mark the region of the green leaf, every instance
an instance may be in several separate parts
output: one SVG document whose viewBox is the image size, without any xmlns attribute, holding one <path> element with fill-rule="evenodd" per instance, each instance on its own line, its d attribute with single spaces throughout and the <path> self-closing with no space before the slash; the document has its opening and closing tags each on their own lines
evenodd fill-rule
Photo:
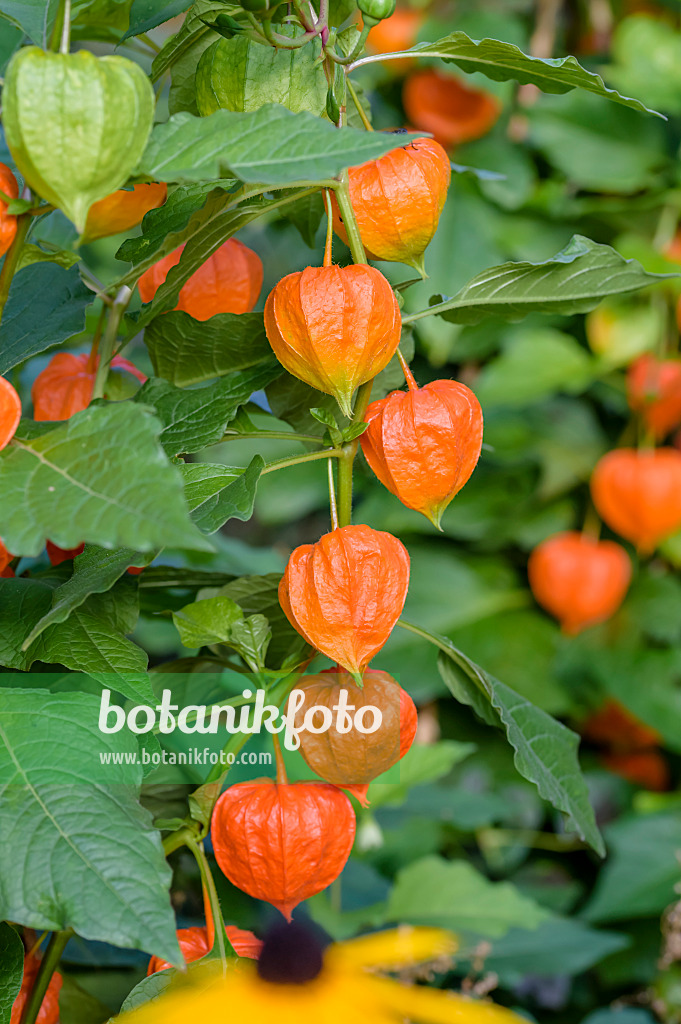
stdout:
<svg viewBox="0 0 681 1024">
<path fill-rule="evenodd" d="M 0 453 L 0 517 L 4 542 L 12 553 L 37 557 L 49 539 L 64 549 L 74 548 L 84 541 L 107 547 L 124 546 L 147 552 L 166 545 L 202 550 L 213 550 L 189 518 L 179 471 L 169 463 L 157 441 L 163 425 L 146 409 L 131 402 L 91 407 L 29 441 L 19 431 L 10 445 Z"/>
<path fill-rule="evenodd" d="M 111 1015 L 111 1009 L 103 1004 L 100 1000 L 85 990 L 68 974 L 62 974 L 62 985 L 59 997 L 59 1024 L 107 1024 Z"/>
<path fill-rule="evenodd" d="M 348 167 L 362 164 L 413 141 L 418 135 L 370 132 L 349 128 L 339 129 L 307 112 L 293 113 L 281 106 L 268 104 L 256 111 L 245 113 L 219 110 L 205 118 L 196 118 L 185 112 L 174 115 L 165 123 L 155 127 L 139 166 L 139 173 L 164 181 L 190 182 L 216 178 L 229 173 L 247 183 L 286 184 L 301 181 L 322 181 L 336 176 Z"/>
<path fill-rule="evenodd" d="M 252 515 L 258 481 L 265 464 L 260 455 L 255 455 L 245 470 L 204 463 L 189 464 L 181 468 L 185 482 L 185 491 L 193 522 L 206 534 L 213 534 L 232 518 L 247 521 Z"/>
<path fill-rule="evenodd" d="M 18 269 L 37 263 L 43 262 L 56 264 L 64 269 L 69 269 L 80 261 L 80 256 L 69 250 L 56 249 L 49 251 L 43 249 L 36 245 L 28 243 L 24 245 L 21 251 L 19 260 Z"/>
<path fill-rule="evenodd" d="M 171 79 L 168 97 L 168 111 L 170 115 L 183 111 L 199 116 L 199 112 L 196 100 L 196 71 L 199 60 L 203 52 L 220 38 L 217 31 L 204 30 L 197 35 L 192 37 L 192 45 L 181 53 L 177 60 L 173 62 L 170 72 Z"/>
<path fill-rule="evenodd" d="M 182 390 L 158 378 L 150 378 L 135 396 L 135 402 L 153 407 L 163 426 L 160 438 L 162 446 L 169 455 L 188 454 L 198 451 L 222 439 L 227 424 L 235 414 L 238 408 L 249 400 L 253 392 L 261 389 L 278 374 L 280 367 L 273 361 L 254 368 L 236 372 L 207 387 L 189 390 Z"/>
<path fill-rule="evenodd" d="M 659 182 L 659 174 L 669 165 L 664 126 L 659 120 L 643 119 L 636 112 L 604 104 L 592 95 L 576 93 L 571 97 L 544 101 L 529 114 L 530 134 L 533 145 L 543 153 L 551 163 L 567 177 L 572 185 L 588 190 L 612 193 L 631 194 L 653 187 Z"/>
<path fill-rule="evenodd" d="M 201 22 L 188 17 L 176 34 L 167 39 L 161 50 L 153 60 L 152 67 L 151 82 L 155 83 L 176 63 L 186 56 L 202 37 L 212 34 L 210 28 Z"/>
<path fill-rule="evenodd" d="M 622 96 L 615 91 L 606 87 L 601 77 L 583 68 L 573 56 L 558 58 L 542 58 L 529 56 L 512 43 L 494 39 L 472 40 L 465 32 L 457 31 L 437 41 L 417 44 L 406 52 L 417 57 L 438 57 L 449 63 L 454 63 L 466 73 L 480 72 L 494 81 L 514 80 L 523 84 L 533 84 L 546 93 L 563 94 L 577 88 L 590 92 L 643 112 L 656 114 L 637 100 Z M 354 66 L 379 60 L 385 60 L 387 55 L 383 54 L 361 59 Z M 390 55 L 388 59 L 399 57 L 404 59 L 404 53 Z"/>
<path fill-rule="evenodd" d="M 470 281 L 451 299 L 438 302 L 427 309 L 403 316 L 403 322 L 408 323 L 436 313 L 451 323 L 474 324 L 492 315 L 516 321 L 533 312 L 569 314 L 591 311 L 605 296 L 632 292 L 673 275 L 648 274 L 636 260 L 625 260 L 609 246 L 596 243 L 577 234 L 563 250 L 550 260 L 539 263 L 523 262 L 503 264 L 480 273 Z"/>
<path fill-rule="evenodd" d="M 674 900 L 675 887 L 679 879 L 678 851 L 681 847 L 681 813 L 673 810 L 668 813 L 652 814 L 620 819 L 606 827 L 605 836 L 609 851 L 609 857 L 598 878 L 594 892 L 583 912 L 584 917 L 591 922 L 615 921 L 648 916 L 658 917 L 662 910 Z"/>
<path fill-rule="evenodd" d="M 128 995 L 121 1006 L 121 1013 L 126 1013 L 138 1008 L 149 1002 L 160 998 L 167 990 L 177 973 L 171 968 L 164 971 L 155 973 L 139 982 Z"/>
<path fill-rule="evenodd" d="M 598 373 L 598 364 L 571 336 L 550 328 L 538 328 L 510 338 L 500 356 L 487 363 L 475 382 L 475 393 L 483 406 L 523 406 L 560 391 L 576 392 L 584 389 Z"/>
<path fill-rule="evenodd" d="M 456 699 L 471 706 L 488 724 L 502 725 L 515 752 L 514 761 L 519 773 L 535 785 L 541 795 L 559 810 L 566 814 L 571 825 L 597 853 L 604 855 L 603 840 L 597 827 L 587 788 L 577 760 L 578 736 L 544 712 L 489 675 L 469 659 L 447 638 L 400 621 L 400 625 L 428 640 L 439 648 L 438 668 L 444 681 Z"/>
<path fill-rule="evenodd" d="M 30 638 L 39 621 L 47 615 L 51 603 L 53 588 L 48 580 L 20 577 L 0 580 L 2 640 L 0 644 L 0 664 L 12 669 L 28 671 L 35 662 L 60 665 L 75 672 L 83 672 L 134 700 L 153 703 L 154 697 L 146 674 L 147 654 L 123 635 L 134 627 L 134 622 L 116 621 L 116 591 L 109 592 L 99 606 L 94 602 L 83 603 L 58 625 L 46 625 L 35 640 Z"/>
<path fill-rule="evenodd" d="M 95 545 L 87 544 L 82 553 L 74 559 L 72 577 L 54 591 L 50 610 L 36 623 L 24 643 L 27 648 L 49 625 L 63 622 L 92 595 L 107 592 L 125 572 L 130 565 L 137 565 L 147 560 L 141 554 L 130 549 L 122 548 L 112 551 L 107 551 Z"/>
<path fill-rule="evenodd" d="M 633 93 L 663 111 L 678 115 L 681 111 L 681 36 L 669 23 L 641 15 L 624 18 L 616 27 L 612 38 L 611 61 L 606 70 L 607 80 L 617 87 Z"/>
<path fill-rule="evenodd" d="M 317 39 L 297 49 L 288 50 L 265 46 L 243 35 L 217 41 L 201 55 L 196 72 L 196 97 L 199 113 L 204 117 L 220 109 L 244 112 L 255 111 L 267 104 L 277 103 L 294 112 L 309 111 L 319 118 L 324 114 L 326 103 L 327 81 L 320 58 L 321 45 Z M 286 25 L 279 25 L 277 31 L 294 39 L 301 31 Z"/>
<path fill-rule="evenodd" d="M 324 204 L 321 191 L 311 193 L 297 200 L 283 209 L 283 216 L 296 227 L 306 245 L 312 249 L 316 249 L 316 235 L 324 215 Z"/>
<path fill-rule="evenodd" d="M 229 642 L 233 625 L 244 617 L 242 610 L 233 600 L 224 596 L 217 596 L 189 604 L 173 614 L 173 620 L 184 646 L 188 648 L 197 648 L 203 646 Z"/>
<path fill-rule="evenodd" d="M 184 311 L 174 311 L 155 318 L 146 329 L 144 339 L 150 353 L 155 374 L 180 387 L 202 382 L 253 366 L 267 359 L 271 360 L 272 351 L 265 334 L 262 313 L 253 312 L 240 314 L 228 313 L 218 314 L 203 322 L 197 321 Z"/>
<path fill-rule="evenodd" d="M 527 975 L 542 977 L 569 976 L 580 975 L 606 957 L 626 947 L 631 941 L 628 936 L 594 929 L 578 920 L 552 916 L 532 930 L 513 928 L 504 936 L 493 941 L 491 952 L 485 959 L 485 970 L 498 974 L 502 987 L 512 988 L 521 983 Z"/>
<path fill-rule="evenodd" d="M 93 299 L 93 295 L 82 283 L 77 269 L 64 270 L 54 262 L 34 264 L 18 272 L 13 279 L 0 327 L 0 376 L 5 374 L 28 358 L 51 348 L 83 330 L 85 323 L 85 308 Z"/>
<path fill-rule="evenodd" d="M 9 1024 L 12 1013 L 12 1007 L 20 989 L 23 976 L 24 954 L 24 946 L 16 930 L 3 921 L 0 925 L 0 1024 Z"/>
<path fill-rule="evenodd" d="M 136 738 L 125 730 L 111 736 L 98 731 L 99 699 L 91 694 L 62 693 L 57 697 L 44 690 L 3 690 L 3 710 L 0 737 L 0 916 L 39 930 L 73 928 L 83 938 L 142 950 L 182 965 L 169 893 L 171 872 L 166 863 L 158 831 L 153 828 L 150 815 L 138 802 L 142 773 L 140 765 L 101 765 L 100 753 L 137 754 Z"/>
<path fill-rule="evenodd" d="M 428 745 L 414 744 L 396 766 L 371 782 L 367 796 L 373 810 L 382 806 L 398 806 L 406 800 L 412 788 L 441 778 L 449 773 L 454 766 L 475 751 L 475 745 L 451 740 L 444 740 Z"/>
<path fill-rule="evenodd" d="M 145 214 L 142 224 L 142 234 L 138 237 L 126 239 L 116 253 L 116 258 L 136 265 L 143 261 L 145 269 L 156 261 L 157 255 L 162 246 L 164 256 L 187 239 L 182 233 L 189 223 L 193 214 L 202 208 L 211 192 L 223 193 L 233 187 L 234 183 L 231 179 L 223 182 L 210 182 L 178 187 L 168 197 L 165 204 Z"/>
<path fill-rule="evenodd" d="M 268 649 L 268 658 L 272 667 L 280 667 L 292 652 L 296 655 L 301 645 L 301 638 L 288 621 L 281 607 L 278 596 L 278 588 L 281 576 L 275 572 L 261 576 L 253 575 L 242 576 L 222 586 L 218 593 L 230 598 L 240 606 L 245 615 L 265 615 L 273 634 Z"/>
<path fill-rule="evenodd" d="M 138 0 L 133 0 L 130 12 L 130 26 L 123 36 L 121 41 L 133 36 L 140 35 L 166 22 L 180 14 L 190 6 L 190 0 Z"/>
<path fill-rule="evenodd" d="M 236 649 L 250 667 L 260 670 L 264 667 L 265 660 L 272 634 L 267 618 L 258 614 L 236 622 L 232 626 L 230 633 L 229 644 Z"/>
<path fill-rule="evenodd" d="M 141 156 L 152 126 L 155 97 L 149 80 L 140 66 L 121 56 L 96 57 L 85 49 L 71 54 L 46 52 L 34 47 L 27 47 L 16 53 L 8 67 L 3 92 L 3 122 L 8 146 L 18 168 L 28 184 L 44 199 L 61 209 L 82 233 L 90 206 L 124 185 Z"/>
<path fill-rule="evenodd" d="M 386 919 L 412 924 L 447 928 L 455 933 L 463 932 L 486 937 L 500 937 L 512 927 L 533 929 L 548 917 L 548 912 L 522 894 L 509 882 L 492 883 L 465 861 L 448 862 L 436 856 L 428 856 L 399 871 L 388 900 Z"/>
<path fill-rule="evenodd" d="M 297 430 L 305 432 L 319 433 L 318 420 L 311 414 L 310 409 L 323 410 L 334 417 L 338 412 L 338 407 L 334 398 L 323 394 L 287 372 L 282 372 L 266 389 L 266 397 L 274 415 L 288 423 Z"/>
<path fill-rule="evenodd" d="M 33 43 L 44 48 L 48 46 L 59 7 L 59 0 L 0 0 L 0 13 L 16 26 L 20 27 Z"/>
</svg>

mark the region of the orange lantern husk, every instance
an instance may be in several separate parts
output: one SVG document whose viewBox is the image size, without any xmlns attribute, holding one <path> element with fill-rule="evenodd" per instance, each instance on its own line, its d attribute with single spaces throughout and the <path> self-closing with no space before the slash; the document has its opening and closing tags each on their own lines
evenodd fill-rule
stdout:
<svg viewBox="0 0 681 1024">
<path fill-rule="evenodd" d="M 398 303 L 390 284 L 378 270 L 362 263 L 346 267 L 328 266 L 307 268 L 301 272 L 290 274 L 280 280 L 267 298 L 264 315 L 267 337 L 277 358 L 289 372 L 318 390 L 334 396 L 345 414 L 351 415 L 351 400 L 355 389 L 383 370 L 397 350 L 401 332 L 401 317 Z"/>
<path fill-rule="evenodd" d="M 659 440 L 669 433 L 681 423 L 681 361 L 670 359 L 661 360 L 650 354 L 644 354 L 634 361 L 628 369 L 627 378 L 627 390 L 629 406 L 635 412 L 641 416 L 647 429 Z"/>
<path fill-rule="evenodd" d="M 390 534 L 361 524 L 336 529 L 320 538 L 315 544 L 300 546 L 293 551 L 279 586 L 279 600 L 287 618 L 308 643 L 357 677 L 386 643 L 401 613 L 407 593 L 409 577 L 409 556 L 400 541 Z"/>
<path fill-rule="evenodd" d="M 218 867 L 233 884 L 255 898 L 268 902 L 275 906 L 290 920 L 292 910 L 302 901 L 322 891 L 339 876 L 349 857 L 355 837 L 355 817 L 348 797 L 335 786 L 314 782 L 281 783 L 266 779 L 233 785 L 223 793 L 216 804 L 212 819 L 211 836 Z"/>
<path fill-rule="evenodd" d="M 436 380 L 419 389 L 405 364 L 409 390 L 392 392 L 385 398 L 370 404 L 364 417 L 369 426 L 360 439 L 362 450 L 371 468 L 380 481 L 407 507 L 420 512 L 438 528 L 445 509 L 470 478 L 478 461 L 482 446 L 483 418 L 480 404 L 471 390 L 461 383 L 450 380 Z"/>
<path fill-rule="evenodd" d="M 349 170 L 349 190 L 351 202 L 363 244 L 369 258 L 407 263 L 424 276 L 423 255 L 436 231 L 451 179 L 451 167 L 449 157 L 441 145 L 433 139 L 422 138 L 390 152 L 379 159 Z M 336 233 L 347 243 L 347 236 L 337 204 L 333 199 L 333 222 Z"/>
<path fill-rule="evenodd" d="M 32 389 L 32 397 L 34 408 L 34 420 L 39 421 L 63 421 L 88 407 L 91 399 L 98 363 L 98 356 L 90 354 L 75 355 L 68 353 L 58 353 L 51 360 L 47 367 L 37 376 Z M 117 355 L 111 362 L 111 367 L 125 370 L 131 373 L 142 383 L 147 379 L 131 362 Z"/>
<path fill-rule="evenodd" d="M 469 88 L 459 78 L 432 68 L 427 68 L 413 73 L 406 79 L 403 89 L 403 104 L 409 123 L 418 129 L 429 132 L 447 149 L 480 138 L 489 132 L 500 116 L 501 105 L 495 96 L 480 90 Z"/>
<path fill-rule="evenodd" d="M 7 213 L 8 204 L 0 199 L 0 258 L 7 252 L 15 238 L 17 229 L 17 216 Z M 0 190 L 13 199 L 18 198 L 18 185 L 15 177 L 8 166 L 0 162 Z"/>
<path fill-rule="evenodd" d="M 406 50 L 415 44 L 419 30 L 424 20 L 424 14 L 422 10 L 404 7 L 397 7 L 393 14 L 379 22 L 371 28 L 367 40 L 367 50 L 374 53 L 388 54 Z M 412 63 L 412 59 L 406 57 L 402 59 L 387 62 L 385 66 L 388 70 L 403 70 Z"/>
<path fill-rule="evenodd" d="M 204 321 L 219 313 L 243 313 L 252 310 L 256 304 L 262 287 L 263 267 L 259 255 L 236 239 L 230 238 L 205 261 L 182 286 L 175 309 L 185 311 L 196 320 Z M 182 245 L 148 269 L 140 278 L 138 284 L 140 296 L 144 304 L 150 302 L 172 268 L 178 264 L 184 249 Z"/>
<path fill-rule="evenodd" d="M 559 621 L 565 634 L 574 635 L 588 627 L 607 620 L 617 611 L 625 597 L 631 580 L 631 563 L 626 551 L 617 542 L 601 541 L 579 532 L 568 531 L 550 537 L 535 548 L 529 558 L 528 571 L 530 587 L 538 603 Z"/>
<path fill-rule="evenodd" d="M 630 752 L 657 747 L 662 740 L 659 733 L 641 721 L 617 700 L 609 698 L 598 710 L 590 715 L 581 726 L 579 731 L 583 737 L 593 743 L 607 746 L 616 752 Z"/>
<path fill-rule="evenodd" d="M 604 766 L 614 773 L 632 783 L 652 792 L 662 792 L 670 788 L 670 771 L 668 762 L 658 750 L 647 750 L 643 751 L 603 753 L 600 759 Z"/>
<path fill-rule="evenodd" d="M 134 184 L 132 190 L 120 189 L 93 204 L 89 209 L 85 228 L 82 238 L 82 242 L 90 242 L 100 238 L 121 233 L 139 224 L 147 212 L 164 204 L 167 197 L 167 185 L 163 183 Z"/>
<path fill-rule="evenodd" d="M 598 461 L 591 478 L 591 494 L 599 515 L 612 530 L 634 543 L 642 554 L 650 554 L 660 542 L 681 528 L 681 452 L 672 448 L 664 447 L 653 450 L 617 449 L 609 452 Z"/>
<path fill-rule="evenodd" d="M 187 964 L 196 962 L 208 954 L 212 946 L 207 925 L 177 930 L 177 938 L 182 953 Z M 228 925 L 225 928 L 227 937 L 237 956 L 256 960 L 263 944 L 252 932 Z M 174 966 L 157 955 L 150 959 L 147 971 L 148 976 Z"/>
<path fill-rule="evenodd" d="M 6 447 L 13 437 L 20 422 L 22 408 L 19 396 L 12 384 L 5 377 L 0 377 L 0 450 Z"/>
<path fill-rule="evenodd" d="M 369 669 L 364 673 L 361 689 L 348 673 L 332 667 L 319 674 L 303 677 L 295 689 L 304 691 L 305 701 L 295 710 L 294 721 L 296 728 L 302 729 L 299 735 L 301 753 L 308 766 L 325 781 L 341 787 L 364 786 L 397 763 L 413 742 L 417 724 L 417 713 L 411 697 L 387 672 Z M 356 716 L 360 715 L 362 727 L 375 727 L 374 714 L 363 714 L 363 708 L 379 709 L 381 717 L 379 726 L 372 732 L 364 732 L 356 726 Z M 312 707 L 327 709 L 327 714 L 316 712 L 311 715 L 313 725 L 320 732 L 311 732 L 303 728 L 305 717 Z M 335 709 L 344 695 L 348 709 L 349 720 L 340 722 Z"/>
<path fill-rule="evenodd" d="M 39 957 L 33 954 L 26 954 L 24 961 L 24 972 L 20 990 L 12 1006 L 10 1024 L 20 1024 L 26 1003 L 36 981 L 41 961 Z M 55 972 L 51 978 L 36 1018 L 36 1024 L 58 1024 L 60 1016 L 59 997 L 63 980 L 60 972 Z"/>
</svg>

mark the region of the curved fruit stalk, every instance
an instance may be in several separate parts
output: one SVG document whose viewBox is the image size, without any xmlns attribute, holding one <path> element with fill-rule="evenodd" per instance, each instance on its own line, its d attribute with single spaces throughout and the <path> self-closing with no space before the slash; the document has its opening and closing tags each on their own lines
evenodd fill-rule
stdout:
<svg viewBox="0 0 681 1024">
<path fill-rule="evenodd" d="M 147 212 L 164 204 L 167 196 L 167 185 L 163 183 L 135 184 L 131 190 L 119 189 L 90 207 L 82 240 L 88 242 L 104 237 L 121 233 L 139 224 Z"/>
<path fill-rule="evenodd" d="M 435 234 L 446 198 L 451 176 L 450 160 L 442 146 L 436 140 L 423 138 L 392 151 L 379 159 L 349 170 L 349 190 L 351 202 L 363 244 L 369 258 L 407 263 L 423 274 L 423 253 Z M 347 236 L 335 198 L 333 204 L 333 219 L 335 232 L 347 243 Z"/>
<path fill-rule="evenodd" d="M 482 445 L 483 419 L 480 404 L 471 390 L 459 382 L 448 380 L 436 380 L 419 389 L 407 367 L 409 390 L 392 392 L 385 398 L 370 404 L 364 418 L 369 425 L 360 438 L 362 450 L 371 468 L 381 482 L 407 507 L 420 512 L 438 528 L 443 512 L 469 479 L 478 461 Z"/>
<path fill-rule="evenodd" d="M 31 46 L 17 50 L 7 69 L 3 94 L 3 123 L 9 148 L 17 167 L 29 186 L 43 198 L 62 210 L 82 233 L 91 206 L 125 184 L 142 155 L 152 126 L 155 99 L 150 80 L 139 65 L 121 56 L 96 57 L 86 49 L 70 54 L 53 53 Z"/>
<path fill-rule="evenodd" d="M 25 1006 L 37 977 L 41 962 L 38 956 L 27 954 L 24 961 L 24 972 L 21 987 L 12 1007 L 11 1013 L 10 1024 L 20 1024 Z M 58 1024 L 60 1015 L 59 1002 L 59 996 L 62 985 L 62 977 L 59 972 L 55 972 L 51 979 L 36 1018 L 36 1024 Z"/>
<path fill-rule="evenodd" d="M 359 675 L 387 641 L 401 613 L 406 597 L 409 579 L 409 556 L 400 541 L 391 534 L 374 530 L 364 524 L 339 528 L 323 536 L 314 544 L 300 546 L 293 551 L 279 586 L 279 600 L 287 618 L 308 643 L 354 675 Z"/>
<path fill-rule="evenodd" d="M 501 104 L 494 95 L 467 87 L 455 76 L 430 68 L 414 72 L 406 79 L 403 89 L 403 104 L 409 123 L 418 129 L 430 132 L 446 148 L 478 139 L 488 133 L 497 121 L 501 112 Z"/>
<path fill-rule="evenodd" d="M 629 368 L 627 375 L 628 400 L 630 408 L 641 416 L 648 429 L 658 441 L 681 423 L 681 361 L 672 359 L 660 360 L 649 353 L 639 357 Z"/>
<path fill-rule="evenodd" d="M 91 399 L 98 362 L 97 358 L 83 354 L 78 356 L 67 353 L 58 353 L 51 360 L 46 368 L 37 376 L 32 388 L 32 397 L 34 409 L 34 420 L 39 421 L 61 421 L 69 418 L 87 407 Z M 147 378 L 133 364 L 117 355 L 111 362 L 111 367 L 126 370 L 143 383 Z"/>
<path fill-rule="evenodd" d="M 587 718 L 580 728 L 581 735 L 590 742 L 608 746 L 614 751 L 630 752 L 658 746 L 662 740 L 659 733 L 641 721 L 619 702 L 609 698 L 598 710 Z"/>
<path fill-rule="evenodd" d="M 220 109 L 242 112 L 257 110 L 267 103 L 276 102 L 295 112 L 308 111 L 320 117 L 325 113 L 328 84 L 320 57 L 322 44 L 316 39 L 296 49 L 286 49 L 264 46 L 244 35 L 237 35 L 230 38 L 219 39 L 203 52 L 196 68 L 196 101 L 200 115 L 206 116 Z M 285 24 L 277 24 L 277 32 L 292 38 L 300 32 Z"/>
<path fill-rule="evenodd" d="M 314 706 L 328 709 L 328 715 L 318 711 L 313 714 L 314 726 L 324 730 L 319 732 L 302 731 L 299 735 L 302 755 L 308 766 L 326 781 L 338 786 L 364 786 L 397 763 L 412 744 L 417 729 L 417 713 L 413 702 L 404 689 L 386 672 L 369 669 L 364 673 L 361 690 L 349 674 L 334 667 L 316 675 L 304 676 L 296 688 L 304 691 L 306 701 L 297 709 L 294 719 L 297 728 L 302 728 L 306 713 Z M 360 715 L 362 727 L 371 728 L 374 724 L 374 714 L 362 714 L 362 708 L 378 708 L 381 713 L 381 726 L 371 733 L 360 731 L 355 724 L 355 716 Z M 334 710 L 341 698 L 345 699 L 350 719 L 337 727 L 337 715 Z"/>
<path fill-rule="evenodd" d="M 177 938 L 182 953 L 187 964 L 195 962 L 199 960 L 210 952 L 211 946 L 207 926 L 201 926 L 177 930 Z M 263 944 L 252 932 L 228 925 L 225 929 L 227 937 L 238 956 L 253 959 L 257 959 Z M 147 976 L 172 967 L 173 965 L 157 956 L 153 956 L 150 960 L 147 971 Z"/>
<path fill-rule="evenodd" d="M 6 213 L 8 204 L 0 199 L 0 257 L 4 256 L 14 240 L 17 228 L 17 219 L 15 215 Z M 18 185 L 15 177 L 8 166 L 0 162 L 0 190 L 11 198 L 16 199 L 18 195 Z"/>
<path fill-rule="evenodd" d="M 258 255 L 238 240 L 230 238 L 197 269 L 181 288 L 175 309 L 185 311 L 196 320 L 204 321 L 219 313 L 244 313 L 253 309 L 259 297 L 263 278 L 263 265 Z M 138 283 L 141 300 L 145 303 L 150 302 L 172 268 L 179 263 L 184 244 L 148 269 L 140 278 Z"/>
<path fill-rule="evenodd" d="M 401 333 L 401 319 L 399 305 L 390 284 L 378 270 L 362 263 L 345 267 L 325 266 L 291 274 L 280 280 L 268 297 L 265 307 L 265 326 L 269 342 L 277 358 L 289 372 L 318 390 L 334 396 L 345 414 L 351 416 L 351 399 L 356 388 L 376 376 L 388 363 L 397 350 Z"/>
<path fill-rule="evenodd" d="M 12 439 L 20 422 L 22 410 L 21 402 L 18 394 L 12 384 L 5 377 L 0 377 L 0 450 L 6 447 Z"/>
<path fill-rule="evenodd" d="M 681 452 L 671 448 L 661 448 L 650 451 L 623 448 L 609 452 L 598 461 L 591 478 L 591 493 L 598 513 L 610 528 L 635 544 L 642 554 L 650 554 L 660 542 L 681 528 Z"/>
<path fill-rule="evenodd" d="M 213 814 L 211 834 L 217 865 L 232 883 L 253 897 L 273 904 L 290 920 L 292 911 L 298 903 L 322 891 L 338 877 L 348 860 L 355 837 L 355 817 L 348 797 L 335 787 L 324 783 L 278 783 L 268 779 L 234 785 L 219 797 Z"/>
<path fill-rule="evenodd" d="M 537 602 L 559 621 L 564 632 L 573 636 L 588 627 L 607 620 L 617 611 L 625 597 L 631 580 L 631 562 L 625 550 L 615 542 L 597 540 L 580 532 L 564 532 L 551 537 L 539 544 L 530 555 L 528 566 L 529 583 Z"/>
</svg>

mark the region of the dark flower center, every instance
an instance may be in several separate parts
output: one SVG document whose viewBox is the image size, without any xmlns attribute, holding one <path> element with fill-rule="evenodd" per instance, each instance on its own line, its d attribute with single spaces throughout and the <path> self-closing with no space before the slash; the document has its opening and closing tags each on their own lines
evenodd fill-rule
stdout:
<svg viewBox="0 0 681 1024">
<path fill-rule="evenodd" d="M 325 934 L 311 922 L 293 921 L 279 923 L 272 927 L 265 936 L 264 943 L 257 962 L 257 970 L 260 977 L 269 982 L 279 984 L 303 984 L 316 978 L 321 972 L 323 965 L 323 952 L 329 941 Z"/>
</svg>

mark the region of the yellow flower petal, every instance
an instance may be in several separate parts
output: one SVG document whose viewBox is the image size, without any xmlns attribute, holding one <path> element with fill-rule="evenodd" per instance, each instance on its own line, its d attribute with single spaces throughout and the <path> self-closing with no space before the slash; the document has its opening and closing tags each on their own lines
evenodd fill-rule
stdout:
<svg viewBox="0 0 681 1024">
<path fill-rule="evenodd" d="M 380 993 L 371 988 L 374 979 L 366 975 L 348 975 L 324 968 L 318 978 L 304 984 L 274 984 L 260 979 L 251 965 L 241 965 L 224 976 L 215 977 L 214 972 L 197 972 L 197 979 L 117 1019 L 122 1024 L 185 1024 L 192 1019 L 207 1024 L 232 1024 L 236 1021 L 244 1021 L 249 1024 L 334 1024 L 392 1024 L 399 1024 L 391 1008 L 384 1009 L 380 1001 Z"/>
<path fill-rule="evenodd" d="M 452 955 L 458 947 L 458 942 L 455 936 L 441 929 L 404 926 L 393 930 L 367 935 L 330 947 L 325 954 L 325 960 L 330 963 L 338 963 L 350 968 L 382 968 L 389 970 L 410 966 Z"/>
<path fill-rule="evenodd" d="M 423 986 L 406 986 L 388 979 L 372 978 L 374 985 L 380 988 L 380 1002 L 387 1009 L 391 1007 L 398 1016 L 420 1024 L 527 1024 L 527 1020 L 506 1009 L 490 1002 L 475 1000 L 447 990 L 440 990 Z"/>
</svg>

